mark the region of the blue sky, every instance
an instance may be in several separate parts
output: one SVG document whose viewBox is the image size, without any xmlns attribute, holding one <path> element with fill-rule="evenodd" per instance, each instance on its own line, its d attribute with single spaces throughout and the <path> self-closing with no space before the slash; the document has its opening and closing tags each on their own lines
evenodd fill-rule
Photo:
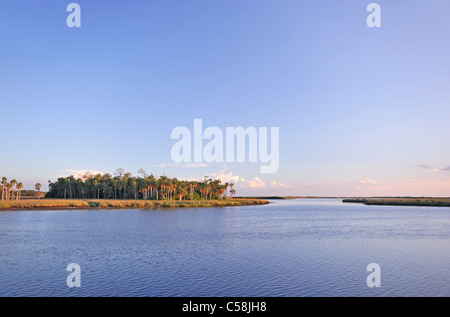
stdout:
<svg viewBox="0 0 450 317">
<path fill-rule="evenodd" d="M 450 195 L 450 147 L 446 144 L 450 137 L 450 19 L 450 2 L 444 0 L 380 1 L 382 28 L 368 28 L 366 7 L 371 1 L 352 0 L 332 1 L 203 0 L 163 1 L 76 1 L 81 7 L 82 28 L 68 28 L 66 22 L 68 1 L 54 0 L 36 1 L 5 0 L 0 3 L 0 108 L 2 137 L 0 141 L 0 175 L 23 182 L 27 188 L 79 170 L 89 170 L 111 172 L 120 167 L 135 174 L 140 167 L 155 174 L 181 178 L 194 178 L 206 175 L 236 180 L 238 194 L 342 195 Z M 231 127 L 280 127 L 280 168 L 276 174 L 259 174 L 259 163 L 214 163 L 199 167 L 171 166 L 171 130 L 178 126 L 193 128 L 194 118 L 202 118 L 204 126 Z"/>
</svg>

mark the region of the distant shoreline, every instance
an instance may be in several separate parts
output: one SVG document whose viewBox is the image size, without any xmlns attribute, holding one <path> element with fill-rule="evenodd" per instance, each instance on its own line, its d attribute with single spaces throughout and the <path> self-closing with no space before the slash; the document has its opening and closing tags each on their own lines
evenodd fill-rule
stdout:
<svg viewBox="0 0 450 317">
<path fill-rule="evenodd" d="M 60 209 L 91 209 L 95 208 L 102 209 L 123 209 L 127 208 L 136 209 L 178 208 L 188 207 L 219 207 L 240 206 L 259 205 L 268 204 L 269 201 L 262 199 L 236 199 L 215 200 L 184 200 L 180 201 L 174 200 L 122 200 L 96 199 L 41 199 L 10 201 L 0 201 L 0 211 L 17 210 L 30 210 L 41 209 L 45 210 Z"/>
<path fill-rule="evenodd" d="M 385 197 L 350 197 L 310 196 L 247 196 L 249 197 L 242 196 L 241 196 L 235 198 L 239 198 L 264 199 L 279 200 L 300 199 L 341 199 L 345 203 L 359 203 L 367 205 L 378 205 L 401 206 L 414 206 L 437 207 L 450 207 L 450 197 L 403 197 L 399 196 Z"/>
<path fill-rule="evenodd" d="M 298 199 L 342 199 L 346 197 L 331 197 L 311 196 L 237 196 L 234 198 L 239 199 L 261 199 L 265 200 L 269 199 L 276 200 Z"/>
<path fill-rule="evenodd" d="M 343 199 L 343 203 L 361 203 L 367 205 L 378 205 L 401 206 L 411 206 L 444 207 L 450 207 L 450 198 L 444 198 L 422 197 L 400 197 L 396 198 L 391 197 L 387 198 L 349 198 Z"/>
</svg>

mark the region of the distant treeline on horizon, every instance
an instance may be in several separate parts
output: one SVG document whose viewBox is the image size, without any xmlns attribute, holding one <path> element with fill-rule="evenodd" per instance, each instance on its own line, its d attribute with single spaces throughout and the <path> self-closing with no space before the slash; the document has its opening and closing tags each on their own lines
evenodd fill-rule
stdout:
<svg viewBox="0 0 450 317">
<path fill-rule="evenodd" d="M 24 190 L 24 185 L 20 182 L 15 179 L 8 181 L 7 177 L 2 176 L 0 184 L 1 194 L 1 201 L 8 200 L 6 201 L 15 200 L 19 200 L 26 197 L 32 196 L 40 198 L 41 194 L 41 189 L 42 185 L 38 182 L 35 186 L 36 191 L 30 190 Z"/>
<path fill-rule="evenodd" d="M 59 178 L 56 182 L 49 181 L 49 190 L 45 197 L 50 198 L 77 199 L 140 199 L 163 200 L 183 200 L 223 199 L 229 196 L 232 198 L 236 191 L 233 183 L 223 183 L 218 179 L 214 180 L 205 176 L 204 181 L 183 181 L 176 178 L 170 178 L 164 175 L 158 178 L 153 175 L 149 175 L 142 169 L 138 171 L 140 177 L 133 176 L 122 169 L 117 169 L 112 177 L 111 173 L 91 175 L 93 174 L 88 174 L 76 178 L 73 176 Z"/>
</svg>

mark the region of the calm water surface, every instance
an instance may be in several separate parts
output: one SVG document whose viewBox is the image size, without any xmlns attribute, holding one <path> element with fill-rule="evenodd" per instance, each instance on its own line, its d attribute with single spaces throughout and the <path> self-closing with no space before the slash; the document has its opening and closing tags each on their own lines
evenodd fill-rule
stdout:
<svg viewBox="0 0 450 317">
<path fill-rule="evenodd" d="M 244 207 L 147 210 L 110 210 L 16 211 L 0 212 L 0 296 L 450 296 L 450 208 L 374 206 L 347 204 L 335 199 L 319 200 L 301 200 L 275 201 L 269 205 Z M 381 265 L 381 288 L 366 287 L 367 265 L 373 262 Z M 74 262 L 81 266 L 81 288 L 68 289 L 66 266 Z"/>
</svg>

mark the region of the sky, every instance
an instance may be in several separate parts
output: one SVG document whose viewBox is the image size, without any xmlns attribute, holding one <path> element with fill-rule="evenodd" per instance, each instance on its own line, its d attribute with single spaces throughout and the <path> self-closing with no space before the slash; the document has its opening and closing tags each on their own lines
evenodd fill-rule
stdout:
<svg viewBox="0 0 450 317">
<path fill-rule="evenodd" d="M 368 0 L 335 1 L 261 0 L 76 1 L 81 7 L 81 28 L 71 28 L 66 25 L 68 0 L 1 0 L 0 5 L 0 175 L 23 182 L 26 189 L 32 189 L 38 181 L 46 188 L 48 180 L 89 171 L 113 173 L 119 167 L 135 175 L 141 167 L 157 176 L 164 175 L 181 179 L 199 179 L 207 176 L 235 182 L 238 195 L 363 196 L 450 196 L 450 83 L 450 2 L 446 0 L 417 0 L 377 1 L 381 8 L 381 28 L 370 28 L 366 25 Z M 279 168 L 276 173 L 260 173 L 260 162 L 175 163 L 171 156 L 173 128 L 184 126 L 193 131 L 194 119 L 202 119 L 204 127 L 279 127 Z"/>
</svg>

